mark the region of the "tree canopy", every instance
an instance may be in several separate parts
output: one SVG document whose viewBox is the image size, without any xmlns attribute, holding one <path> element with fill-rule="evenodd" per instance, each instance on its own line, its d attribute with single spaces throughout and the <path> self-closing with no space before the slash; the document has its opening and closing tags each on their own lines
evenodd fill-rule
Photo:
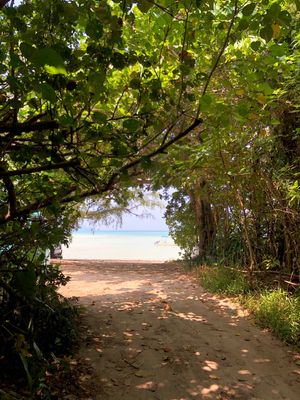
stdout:
<svg viewBox="0 0 300 400">
<path fill-rule="evenodd" d="M 172 187 L 175 191 L 169 200 L 166 216 L 172 235 L 188 256 L 196 244 L 202 261 L 216 260 L 245 267 L 251 272 L 257 269 L 274 269 L 299 278 L 300 243 L 299 232 L 299 157 L 300 153 L 299 124 L 299 86 L 300 2 L 296 0 L 265 0 L 258 2 L 243 0 L 100 0 L 26 0 L 19 2 L 1 0 L 0 5 L 0 183 L 0 209 L 1 307 L 7 307 L 11 320 L 1 334 L 3 338 L 16 324 L 22 332 L 18 342 L 11 339 L 27 371 L 25 344 L 35 350 L 41 333 L 34 335 L 31 320 L 37 317 L 28 303 L 46 301 L 50 281 L 54 292 L 60 277 L 43 264 L 43 252 L 57 243 L 66 241 L 80 214 L 79 204 L 93 196 L 105 205 L 126 206 L 133 196 L 142 193 L 145 184 L 157 189 Z M 15 316 L 23 300 L 27 306 L 16 323 Z"/>
<path fill-rule="evenodd" d="M 238 127 L 252 126 L 269 117 L 269 108 L 287 88 L 282 76 L 294 79 L 295 61 L 293 32 L 297 32 L 296 20 L 291 17 L 296 12 L 297 2 L 263 2 L 259 4 L 243 2 L 186 1 L 174 3 L 167 1 L 157 4 L 145 0 L 141 2 L 67 1 L 27 1 L 16 7 L 3 6 L 1 18 L 2 33 L 1 72 L 1 124 L 2 158 L 1 175 L 6 194 L 1 219 L 2 223 L 27 216 L 34 210 L 62 204 L 115 189 L 121 181 L 125 185 L 141 170 L 149 170 L 153 158 L 193 131 L 198 146 L 205 136 L 214 137 L 207 131 L 224 130 L 230 135 Z M 273 118 L 267 123 L 277 124 L 277 119 Z"/>
</svg>

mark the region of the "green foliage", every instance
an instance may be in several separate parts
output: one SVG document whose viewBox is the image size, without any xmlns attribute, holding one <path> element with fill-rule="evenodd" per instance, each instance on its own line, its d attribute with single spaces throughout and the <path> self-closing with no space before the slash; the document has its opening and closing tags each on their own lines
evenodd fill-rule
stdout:
<svg viewBox="0 0 300 400">
<path fill-rule="evenodd" d="M 61 272 L 58 266 L 48 264 L 47 254 L 51 248 L 59 243 L 66 243 L 72 226 L 71 219 L 76 216 L 75 210 L 55 218 L 46 212 L 32 214 L 32 218 L 21 224 L 17 222 L 11 222 L 6 228 L 5 235 L 1 231 L 0 240 L 0 305 L 1 309 L 0 320 L 0 342 L 1 366 L 6 371 L 5 378 L 11 373 L 20 376 L 26 377 L 30 389 L 34 391 L 44 365 L 52 352 L 59 354 L 69 350 L 76 340 L 77 335 L 76 330 L 77 309 L 73 305 L 57 293 L 58 286 L 67 284 L 68 280 Z"/>
<path fill-rule="evenodd" d="M 282 289 L 278 289 L 276 290 L 266 291 L 246 297 L 244 301 L 246 306 L 253 312 L 256 319 L 261 326 L 270 328 L 275 335 L 282 340 L 295 345 L 300 345 L 300 298 L 296 296 L 292 296 Z"/>
<path fill-rule="evenodd" d="M 223 267 L 198 267 L 196 271 L 197 277 L 200 281 L 202 286 L 210 291 L 222 294 L 233 295 L 240 295 L 249 292 L 250 288 L 250 284 L 246 278 L 241 272 L 236 270 Z"/>
<path fill-rule="evenodd" d="M 58 286 L 66 284 L 68 280 L 62 275 L 58 268 L 51 265 L 40 265 L 31 263 L 30 268 L 35 267 L 35 286 L 32 290 L 33 282 L 26 279 L 19 287 L 14 282 L 16 275 L 10 282 L 5 284 L 6 291 L 2 292 L 1 304 L 0 333 L 1 343 L 0 352 L 4 357 L 1 362 L 2 366 L 5 370 L 4 378 L 9 377 L 12 372 L 17 376 L 21 374 L 23 366 L 30 389 L 34 391 L 43 372 L 44 365 L 53 351 L 58 355 L 67 353 L 77 341 L 77 324 L 78 311 L 74 304 L 60 296 L 56 291 Z"/>
<path fill-rule="evenodd" d="M 58 243 L 66 243 L 71 229 L 79 216 L 77 204 L 92 196 L 100 198 L 98 214 L 109 216 L 108 206 L 113 205 L 118 211 L 129 206 L 131 198 L 130 188 L 152 183 L 154 189 L 170 188 L 174 191 L 166 215 L 172 237 L 189 258 L 196 244 L 203 259 L 223 260 L 224 264 L 253 269 L 277 268 L 299 281 L 299 56 L 299 4 L 292 1 L 211 1 L 173 2 L 166 0 L 159 6 L 143 0 L 132 2 L 84 0 L 73 2 L 61 0 L 32 0 L 13 6 L 13 2 L 2 2 L 0 7 L 0 270 L 1 310 L 5 309 L 3 321 L 9 324 L 2 333 L 5 344 L 1 351 L 18 354 L 29 380 L 32 366 L 28 353 L 37 355 L 39 346 L 48 351 L 44 338 L 46 325 L 39 331 L 37 321 L 43 316 L 51 329 L 59 331 L 60 320 L 68 326 L 63 304 L 57 297 L 57 285 L 65 282 L 55 269 L 44 266 L 45 252 Z M 242 290 L 244 283 L 224 275 L 221 280 L 231 293 Z"/>
<path fill-rule="evenodd" d="M 184 250 L 183 253 L 184 258 L 189 259 L 192 257 L 193 250 L 196 245 L 197 241 L 197 237 L 196 226 L 194 218 L 193 211 L 189 204 L 187 196 L 182 189 L 181 191 L 173 192 L 166 208 L 165 216 L 166 222 L 168 226 L 170 235 L 174 241 L 180 248 Z"/>
</svg>

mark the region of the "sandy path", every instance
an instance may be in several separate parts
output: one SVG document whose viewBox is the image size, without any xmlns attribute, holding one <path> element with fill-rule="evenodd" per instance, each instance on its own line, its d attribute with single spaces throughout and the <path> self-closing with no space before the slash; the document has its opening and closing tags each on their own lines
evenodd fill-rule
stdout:
<svg viewBox="0 0 300 400">
<path fill-rule="evenodd" d="M 300 368 L 295 361 L 297 356 L 292 350 L 275 339 L 268 333 L 253 325 L 251 318 L 228 299 L 223 299 L 207 294 L 174 264 L 85 261 L 64 261 L 62 265 L 64 272 L 72 277 L 71 282 L 61 290 L 65 296 L 78 296 L 81 304 L 86 306 L 84 317 L 86 327 L 85 338 L 78 355 L 92 365 L 94 374 L 91 380 L 96 393 L 91 398 L 97 400 L 173 400 L 212 399 L 275 400 L 279 399 L 300 400 Z"/>
</svg>

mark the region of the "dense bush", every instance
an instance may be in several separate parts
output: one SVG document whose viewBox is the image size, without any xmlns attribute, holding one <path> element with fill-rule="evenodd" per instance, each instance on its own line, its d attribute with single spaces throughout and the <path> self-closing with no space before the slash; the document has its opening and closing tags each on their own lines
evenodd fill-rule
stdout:
<svg viewBox="0 0 300 400">
<path fill-rule="evenodd" d="M 57 266 L 32 264 L 30 269 L 18 271 L 22 279 L 23 291 L 20 290 L 21 286 L 16 284 L 17 273 L 3 284 L 6 290 L 2 290 L 0 322 L 0 366 L 8 377 L 13 372 L 14 378 L 19 377 L 21 383 L 26 377 L 29 388 L 34 389 L 52 352 L 59 356 L 69 351 L 76 341 L 77 335 L 76 323 L 78 312 L 75 305 L 57 293 L 58 285 L 66 284 L 68 279 L 64 277 Z M 30 277 L 35 280 L 30 281 Z"/>
<path fill-rule="evenodd" d="M 33 393 L 48 363 L 52 358 L 52 353 L 58 356 L 69 351 L 72 346 L 76 341 L 77 334 L 76 322 L 78 313 L 75 304 L 62 297 L 58 292 L 59 286 L 64 285 L 68 282 L 68 278 L 63 275 L 58 265 L 50 265 L 49 260 L 49 251 L 59 243 L 66 243 L 75 220 L 76 211 L 61 213 L 58 217 L 46 212 L 32 214 L 31 218 L 18 222 L 12 222 L 0 229 L 0 367 L 4 372 L 3 381 L 10 381 L 12 376 L 16 385 L 21 387 L 27 384 Z"/>
</svg>

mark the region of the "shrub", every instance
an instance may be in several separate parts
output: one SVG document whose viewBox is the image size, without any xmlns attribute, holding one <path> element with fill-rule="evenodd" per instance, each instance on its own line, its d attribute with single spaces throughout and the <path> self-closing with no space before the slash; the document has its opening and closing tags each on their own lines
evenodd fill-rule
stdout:
<svg viewBox="0 0 300 400">
<path fill-rule="evenodd" d="M 236 270 L 223 267 L 201 267 L 197 269 L 197 274 L 200 280 L 203 287 L 213 292 L 231 295 L 238 295 L 246 293 L 250 291 L 250 285 L 245 278 L 242 273 Z"/>
<path fill-rule="evenodd" d="M 275 335 L 282 340 L 288 343 L 299 345 L 300 343 L 300 296 L 292 296 L 282 289 L 275 289 L 277 290 L 267 291 L 250 296 L 245 299 L 245 304 L 254 314 L 257 321 L 261 326 L 270 328 Z"/>
<path fill-rule="evenodd" d="M 16 381 L 18 387 L 23 387 L 25 377 L 33 395 L 36 386 L 53 353 L 60 355 L 67 353 L 77 341 L 77 324 L 78 310 L 73 303 L 66 299 L 57 292 L 59 285 L 65 285 L 68 280 L 55 265 L 39 264 L 37 259 L 23 264 L 23 269 L 17 269 L 20 265 L 12 265 L 10 270 L 0 282 L 5 289 L 0 298 L 1 311 L 0 316 L 0 367 L 4 372 L 2 378 L 8 382 L 12 379 Z"/>
</svg>

